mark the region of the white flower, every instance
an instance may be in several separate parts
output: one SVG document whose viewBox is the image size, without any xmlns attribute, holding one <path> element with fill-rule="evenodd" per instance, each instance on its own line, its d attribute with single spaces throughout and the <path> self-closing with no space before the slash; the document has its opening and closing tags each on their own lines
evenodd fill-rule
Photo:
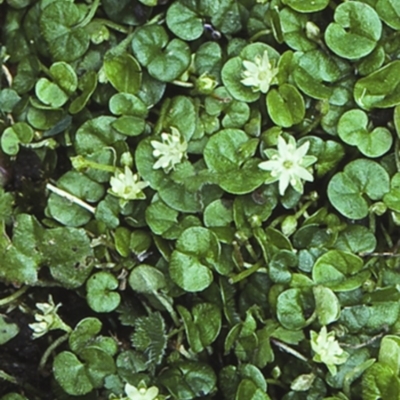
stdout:
<svg viewBox="0 0 400 400">
<path fill-rule="evenodd" d="M 187 144 L 185 140 L 181 136 L 180 132 L 175 127 L 171 127 L 171 134 L 166 133 L 162 133 L 161 136 L 162 142 L 160 142 L 153 140 L 150 142 L 154 150 L 152 155 L 158 159 L 152 168 L 156 169 L 163 168 L 166 173 L 168 173 L 178 164 L 186 157 Z"/>
<path fill-rule="evenodd" d="M 327 329 L 324 325 L 318 334 L 313 331 L 310 332 L 311 338 L 311 345 L 312 349 L 315 353 L 313 360 L 317 362 L 324 363 L 327 367 L 332 375 L 336 375 L 337 371 L 336 365 L 342 364 L 346 362 L 349 356 L 349 354 L 342 349 L 339 344 L 335 338 L 335 332 L 333 331 L 327 333 Z"/>
<path fill-rule="evenodd" d="M 122 201 L 122 205 L 126 204 L 130 200 L 140 199 L 144 199 L 146 195 L 141 191 L 150 184 L 148 182 L 140 181 L 138 174 L 133 174 L 131 170 L 125 165 L 124 173 L 117 171 L 114 177 L 113 176 L 110 180 L 111 189 L 109 189 L 109 193 L 115 196 L 120 198 Z"/>
<path fill-rule="evenodd" d="M 273 68 L 271 63 L 269 59 L 268 52 L 264 50 L 263 56 L 257 55 L 255 58 L 254 62 L 248 61 L 247 60 L 243 61 L 243 65 L 246 70 L 241 73 L 244 79 L 240 80 L 243 85 L 252 87 L 253 92 L 260 91 L 263 93 L 267 93 L 276 76 L 278 72 L 278 68 Z"/>
<path fill-rule="evenodd" d="M 313 181 L 313 175 L 306 169 L 318 159 L 313 156 L 307 156 L 306 154 L 309 148 L 310 142 L 305 143 L 297 149 L 295 139 L 290 136 L 288 144 L 280 135 L 278 138 L 278 150 L 270 149 L 265 150 L 265 153 L 271 160 L 262 162 L 258 165 L 261 170 L 271 171 L 271 178 L 266 181 L 266 183 L 271 183 L 279 180 L 279 191 L 282 196 L 285 192 L 290 183 L 294 189 L 300 193 L 303 193 L 303 185 L 302 180 L 309 181 Z"/>
<path fill-rule="evenodd" d="M 67 332 L 71 331 L 71 328 L 65 324 L 57 314 L 58 309 L 61 305 L 61 303 L 55 305 L 51 295 L 49 297 L 48 303 L 37 303 L 36 306 L 41 313 L 35 313 L 34 317 L 37 322 L 28 325 L 33 331 L 32 339 L 36 339 L 46 334 L 49 330 L 61 329 Z"/>
<path fill-rule="evenodd" d="M 157 396 L 158 396 L 159 390 L 157 387 L 153 386 L 149 388 L 144 387 L 139 384 L 139 389 L 134 386 L 133 386 L 128 383 L 126 383 L 125 388 L 125 392 L 127 395 L 129 400 L 156 400 Z"/>
</svg>

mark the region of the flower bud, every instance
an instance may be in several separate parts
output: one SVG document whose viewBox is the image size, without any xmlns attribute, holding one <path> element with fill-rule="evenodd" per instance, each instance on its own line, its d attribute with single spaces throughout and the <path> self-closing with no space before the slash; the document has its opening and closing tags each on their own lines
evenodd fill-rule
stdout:
<svg viewBox="0 0 400 400">
<path fill-rule="evenodd" d="M 203 94 L 207 95 L 212 93 L 217 85 L 217 83 L 216 79 L 212 76 L 207 74 L 208 73 L 203 73 L 196 81 L 195 86 L 196 90 L 201 94 Z"/>
</svg>

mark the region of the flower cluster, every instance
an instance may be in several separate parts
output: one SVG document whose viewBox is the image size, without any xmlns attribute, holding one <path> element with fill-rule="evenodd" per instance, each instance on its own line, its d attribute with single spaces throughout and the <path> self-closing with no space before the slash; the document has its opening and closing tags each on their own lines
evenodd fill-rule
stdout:
<svg viewBox="0 0 400 400">
<path fill-rule="evenodd" d="M 51 295 L 49 297 L 48 303 L 37 303 L 36 306 L 40 313 L 35 313 L 34 317 L 37 322 L 28 325 L 33 331 L 32 339 L 36 339 L 44 335 L 51 330 L 61 329 L 67 332 L 71 332 L 71 328 L 63 322 L 57 313 L 58 310 L 62 303 L 55 305 Z"/>
<path fill-rule="evenodd" d="M 349 354 L 342 349 L 339 344 L 335 338 L 335 332 L 333 331 L 327 333 L 327 329 L 326 326 L 323 326 L 319 333 L 312 331 L 310 332 L 311 336 L 311 345 L 312 349 L 315 353 L 313 359 L 315 362 L 324 363 L 327 367 L 329 371 L 332 375 L 336 375 L 337 371 L 336 365 L 342 364 L 346 362 L 349 356 Z"/>
<path fill-rule="evenodd" d="M 153 149 L 154 147 L 153 156 L 159 159 L 156 162 L 153 167 L 155 169 L 161 168 L 167 173 L 174 169 L 176 165 L 180 163 L 182 159 L 187 157 L 186 153 L 187 149 L 187 143 L 181 135 L 178 129 L 171 127 L 171 134 L 166 133 L 162 133 L 161 136 L 162 142 L 157 141 L 153 140 L 150 142 Z"/>
<path fill-rule="evenodd" d="M 267 93 L 271 85 L 274 81 L 278 72 L 278 68 L 274 68 L 270 62 L 268 52 L 264 50 L 263 56 L 257 55 L 255 58 L 254 62 L 248 61 L 247 60 L 243 61 L 243 66 L 245 69 L 242 73 L 243 80 L 242 78 L 241 82 L 243 85 L 252 87 L 252 90 L 256 92 L 260 91 L 263 93 Z"/>
<path fill-rule="evenodd" d="M 270 178 L 265 182 L 268 183 L 279 181 L 279 193 L 283 196 L 289 184 L 299 193 L 303 193 L 303 184 L 302 180 L 309 181 L 313 181 L 313 177 L 307 168 L 316 162 L 317 158 L 313 156 L 306 156 L 310 145 L 309 141 L 297 148 L 295 139 L 290 136 L 288 144 L 280 135 L 278 138 L 278 149 L 268 149 L 264 151 L 270 160 L 259 163 L 259 168 L 270 172 Z"/>
<path fill-rule="evenodd" d="M 142 190 L 150 184 L 148 182 L 140 181 L 138 174 L 134 174 L 126 165 L 123 172 L 118 170 L 115 174 L 115 176 L 110 179 L 111 188 L 109 189 L 109 193 L 115 196 L 120 198 L 121 206 L 124 206 L 129 200 L 144 199 L 145 195 Z"/>
<path fill-rule="evenodd" d="M 159 392 L 159 390 L 156 386 L 152 386 L 148 388 L 146 386 L 143 382 L 139 382 L 138 388 L 126 382 L 124 389 L 127 397 L 117 398 L 120 400 L 157 400 Z M 117 399 L 115 395 L 111 395 L 109 399 Z"/>
</svg>

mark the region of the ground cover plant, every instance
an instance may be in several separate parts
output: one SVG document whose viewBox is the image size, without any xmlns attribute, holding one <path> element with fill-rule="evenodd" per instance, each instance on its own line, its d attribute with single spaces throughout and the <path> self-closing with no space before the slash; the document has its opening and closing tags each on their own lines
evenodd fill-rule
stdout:
<svg viewBox="0 0 400 400">
<path fill-rule="evenodd" d="M 400 398 L 400 260 L 398 256 L 400 215 L 400 3 L 396 0 L 53 0 L 0 0 L 1 41 L 0 46 L 0 400 L 93 399 L 156 400 L 224 399 L 229 400 L 392 400 Z"/>
</svg>

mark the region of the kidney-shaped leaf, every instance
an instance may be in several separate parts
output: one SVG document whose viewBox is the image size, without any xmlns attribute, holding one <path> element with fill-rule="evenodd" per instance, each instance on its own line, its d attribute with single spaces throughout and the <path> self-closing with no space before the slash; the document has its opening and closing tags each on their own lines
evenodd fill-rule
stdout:
<svg viewBox="0 0 400 400">
<path fill-rule="evenodd" d="M 329 48 L 335 53 L 341 57 L 349 59 L 357 59 L 365 56 L 371 53 L 374 49 L 381 35 L 382 29 L 382 25 L 378 15 L 374 9 L 367 4 L 356 1 L 351 1 L 339 5 L 335 10 L 334 18 L 336 22 L 331 22 L 325 32 L 325 40 Z"/>
<path fill-rule="evenodd" d="M 359 219 L 363 218 L 368 215 L 368 203 L 364 195 L 368 197 L 372 200 L 380 200 L 389 190 L 389 176 L 385 169 L 376 162 L 369 160 L 359 159 L 348 164 L 342 172 L 335 174 L 329 183 L 328 188 L 328 197 L 333 206 L 343 215 L 348 218 Z"/>
<path fill-rule="evenodd" d="M 400 61 L 393 61 L 382 68 L 365 77 L 362 78 L 357 81 L 354 87 L 354 98 L 358 105 L 365 110 L 369 110 L 373 108 L 390 108 L 400 103 L 400 82 L 398 78 L 400 74 Z"/>
<path fill-rule="evenodd" d="M 167 34 L 164 28 L 158 25 L 147 25 L 137 30 L 133 39 L 132 44 L 133 51 L 139 62 L 148 69 L 149 74 L 153 77 L 164 82 L 169 82 L 179 77 L 189 66 L 191 59 L 190 47 L 183 41 L 179 39 L 174 39 L 170 42 Z"/>
</svg>

